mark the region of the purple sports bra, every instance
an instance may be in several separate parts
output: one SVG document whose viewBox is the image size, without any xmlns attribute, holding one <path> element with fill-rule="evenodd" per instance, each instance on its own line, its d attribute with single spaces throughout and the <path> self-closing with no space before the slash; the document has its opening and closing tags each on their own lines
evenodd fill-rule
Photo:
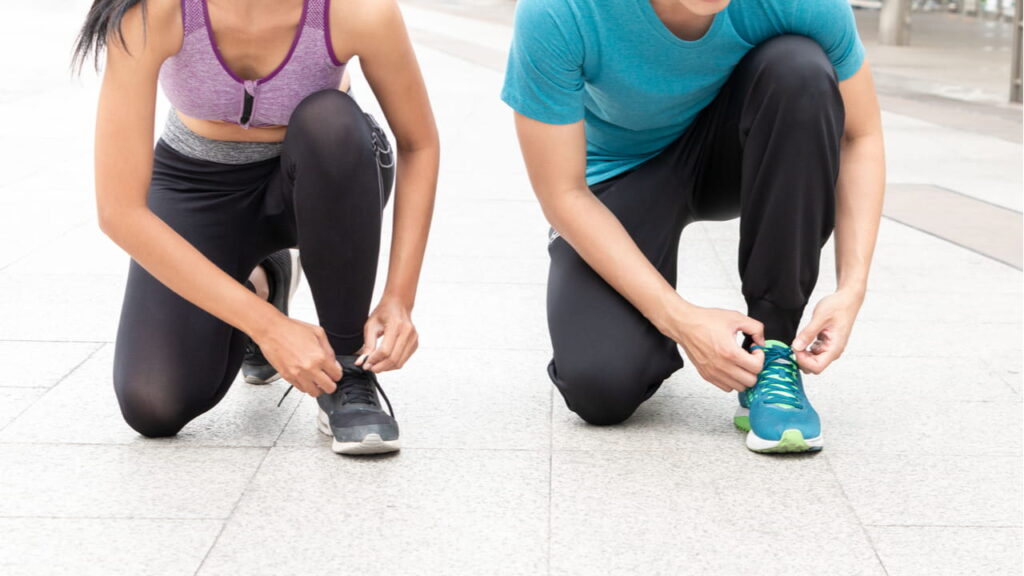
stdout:
<svg viewBox="0 0 1024 576">
<path fill-rule="evenodd" d="M 245 128 L 287 125 L 293 109 L 307 96 L 323 89 L 338 89 L 346 64 L 337 60 L 331 45 L 328 14 L 331 0 L 304 0 L 301 19 L 288 54 L 278 67 L 266 77 L 258 80 L 244 80 L 231 71 L 220 54 L 210 21 L 206 0 L 181 0 L 184 30 L 184 38 L 181 50 L 163 64 L 160 75 L 163 90 L 174 107 L 187 116 L 204 120 L 233 122 Z"/>
</svg>

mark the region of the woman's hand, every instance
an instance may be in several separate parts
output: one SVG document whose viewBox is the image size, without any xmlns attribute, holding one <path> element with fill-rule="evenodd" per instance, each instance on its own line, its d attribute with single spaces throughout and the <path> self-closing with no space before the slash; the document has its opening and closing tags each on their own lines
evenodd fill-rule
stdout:
<svg viewBox="0 0 1024 576">
<path fill-rule="evenodd" d="M 742 391 L 754 385 L 763 366 L 763 351 L 748 352 L 737 343 L 736 336 L 739 331 L 751 335 L 755 343 L 763 345 L 763 324 L 736 311 L 692 306 L 680 300 L 685 305 L 676 307 L 660 330 L 684 348 L 687 356 L 695 366 L 701 377 L 726 392 Z"/>
<path fill-rule="evenodd" d="M 411 311 L 409 307 L 397 299 L 384 297 L 367 320 L 364 330 L 364 345 L 360 353 L 361 357 L 357 364 L 368 370 L 378 373 L 401 368 L 418 347 L 418 334 L 411 320 Z"/>
<path fill-rule="evenodd" d="M 863 294 L 856 292 L 839 290 L 821 300 L 815 307 L 810 323 L 800 332 L 792 344 L 792 348 L 796 354 L 796 360 L 802 371 L 806 373 L 819 374 L 843 353 L 848 342 L 855 319 L 863 302 Z"/>
<path fill-rule="evenodd" d="M 282 378 L 301 391 L 315 398 L 322 393 L 333 393 L 336 389 L 336 382 L 341 379 L 342 370 L 328 341 L 323 328 L 281 315 L 259 335 L 253 338 L 271 365 L 277 369 Z"/>
</svg>

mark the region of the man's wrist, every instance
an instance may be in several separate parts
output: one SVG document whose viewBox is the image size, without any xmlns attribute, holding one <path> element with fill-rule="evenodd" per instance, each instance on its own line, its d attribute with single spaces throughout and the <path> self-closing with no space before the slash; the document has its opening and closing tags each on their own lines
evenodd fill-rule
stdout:
<svg viewBox="0 0 1024 576">
<path fill-rule="evenodd" d="M 847 295 L 849 297 L 855 299 L 858 303 L 862 303 L 866 295 L 867 287 L 865 282 L 845 282 L 847 283 L 842 283 L 837 287 L 836 292 Z"/>
<path fill-rule="evenodd" d="M 688 316 L 694 305 L 688 302 L 669 285 L 659 293 L 655 300 L 653 310 L 648 318 L 660 332 L 677 341 L 683 336 L 682 320 Z"/>
</svg>

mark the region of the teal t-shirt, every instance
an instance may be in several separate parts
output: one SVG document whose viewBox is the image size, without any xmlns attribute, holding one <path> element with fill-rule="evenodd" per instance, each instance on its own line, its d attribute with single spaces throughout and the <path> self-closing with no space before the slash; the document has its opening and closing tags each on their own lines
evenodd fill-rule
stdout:
<svg viewBox="0 0 1024 576">
<path fill-rule="evenodd" d="M 711 103 L 741 58 L 759 43 L 782 34 L 801 34 L 817 41 L 829 57 L 841 82 L 858 72 L 865 54 L 848 0 L 733 0 L 725 10 L 717 14 L 705 36 L 695 41 L 680 40 L 662 23 L 648 0 L 518 0 L 514 34 L 501 98 L 516 111 L 538 121 L 551 124 L 569 124 L 584 120 L 587 140 L 587 182 L 591 185 L 631 169 L 656 155 L 686 131 L 701 110 Z"/>
</svg>

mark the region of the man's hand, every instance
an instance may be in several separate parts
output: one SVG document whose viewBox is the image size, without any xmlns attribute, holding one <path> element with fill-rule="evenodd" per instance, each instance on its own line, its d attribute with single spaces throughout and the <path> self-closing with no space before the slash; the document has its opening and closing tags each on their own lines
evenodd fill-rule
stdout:
<svg viewBox="0 0 1024 576">
<path fill-rule="evenodd" d="M 819 374 L 844 352 L 856 317 L 863 302 L 863 294 L 839 290 L 824 298 L 816 305 L 810 322 L 798 335 L 791 345 L 796 355 L 796 360 L 802 371 L 806 373 Z"/>
<path fill-rule="evenodd" d="M 375 373 L 379 373 L 401 368 L 418 347 L 418 334 L 411 320 L 410 308 L 396 299 L 384 297 L 365 323 L 364 332 L 364 345 L 359 355 L 364 356 L 357 364 Z"/>
<path fill-rule="evenodd" d="M 747 352 L 736 341 L 738 331 L 751 335 L 755 343 L 764 344 L 763 326 L 760 322 L 735 311 L 685 305 L 668 323 L 667 329 L 662 331 L 682 346 L 702 377 L 725 392 L 742 391 L 754 385 L 763 366 L 764 356 L 762 351 Z"/>
</svg>

